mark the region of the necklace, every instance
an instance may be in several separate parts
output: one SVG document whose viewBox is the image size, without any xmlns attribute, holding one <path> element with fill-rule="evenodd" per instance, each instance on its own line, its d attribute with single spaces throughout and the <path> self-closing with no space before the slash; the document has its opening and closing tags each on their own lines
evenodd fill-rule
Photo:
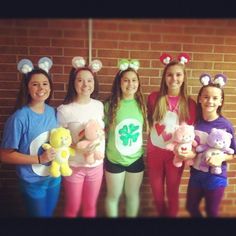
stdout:
<svg viewBox="0 0 236 236">
<path fill-rule="evenodd" d="M 178 111 L 179 101 L 179 96 L 169 96 L 167 95 L 166 97 L 169 110 L 169 111 L 173 112 L 177 112 Z"/>
</svg>

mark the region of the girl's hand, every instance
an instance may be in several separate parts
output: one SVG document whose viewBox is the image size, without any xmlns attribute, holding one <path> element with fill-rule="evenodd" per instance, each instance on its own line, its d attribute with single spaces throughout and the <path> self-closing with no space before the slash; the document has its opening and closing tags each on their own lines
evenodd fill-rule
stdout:
<svg viewBox="0 0 236 236">
<path fill-rule="evenodd" d="M 42 153 L 44 154 L 41 154 L 39 158 L 40 158 L 40 163 L 43 164 L 44 164 L 53 160 L 53 158 L 54 160 L 56 156 L 56 152 L 54 148 L 51 148 L 46 150 Z"/>
<path fill-rule="evenodd" d="M 180 159 L 184 160 L 191 159 L 195 158 L 196 154 L 197 153 L 193 150 L 191 150 L 185 153 L 179 152 L 178 148 L 177 150 L 174 150 L 175 155 L 177 155 Z"/>
<path fill-rule="evenodd" d="M 226 160 L 225 154 L 224 153 L 219 151 L 220 152 L 213 152 L 212 150 L 208 150 L 206 153 L 206 163 L 211 166 L 218 167 L 219 167 L 223 164 L 221 163 Z"/>
</svg>

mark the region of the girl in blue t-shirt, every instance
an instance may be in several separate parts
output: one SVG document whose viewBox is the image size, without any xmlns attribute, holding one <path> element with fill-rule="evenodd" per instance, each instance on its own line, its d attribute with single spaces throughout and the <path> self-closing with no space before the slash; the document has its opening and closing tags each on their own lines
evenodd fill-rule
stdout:
<svg viewBox="0 0 236 236">
<path fill-rule="evenodd" d="M 47 57 L 42 57 L 38 63 L 38 67 L 34 67 L 31 61 L 27 59 L 22 59 L 18 64 L 18 70 L 23 73 L 23 77 L 18 95 L 14 112 L 8 119 L 5 124 L 1 146 L 1 161 L 4 163 L 15 164 L 21 191 L 23 194 L 27 211 L 29 216 L 40 217 L 50 217 L 52 216 L 59 198 L 61 178 L 54 178 L 49 176 L 48 167 L 49 162 L 55 158 L 55 150 L 52 148 L 43 152 L 41 147 L 43 143 L 48 143 L 49 131 L 58 126 L 55 109 L 48 105 L 52 92 L 52 81 L 49 72 L 53 62 Z"/>
<path fill-rule="evenodd" d="M 217 217 L 220 203 L 223 197 L 225 187 L 227 186 L 226 161 L 234 159 L 234 155 L 224 154 L 212 156 L 207 156 L 206 154 L 205 168 L 201 168 L 204 155 L 200 152 L 194 160 L 194 164 L 191 168 L 187 192 L 187 201 L 186 206 L 188 211 L 192 217 L 202 217 L 202 214 L 199 208 L 200 203 L 203 198 L 205 199 L 205 209 L 207 217 Z M 206 138 L 213 128 L 220 129 L 224 129 L 232 135 L 230 147 L 234 150 L 234 154 L 236 150 L 234 131 L 233 126 L 229 120 L 222 116 L 221 111 L 224 101 L 224 94 L 223 87 L 226 82 L 226 77 L 221 74 L 216 75 L 213 81 L 208 74 L 203 74 L 200 78 L 200 80 L 203 85 L 199 92 L 197 99 L 197 121 L 195 127 L 196 139 L 202 144 L 206 144 Z M 216 166 L 221 167 L 221 173 L 215 173 L 211 168 Z"/>
</svg>

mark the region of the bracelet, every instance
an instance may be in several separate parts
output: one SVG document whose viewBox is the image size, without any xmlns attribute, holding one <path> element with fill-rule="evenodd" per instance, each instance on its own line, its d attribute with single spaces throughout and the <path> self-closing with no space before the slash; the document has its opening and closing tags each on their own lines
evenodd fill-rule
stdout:
<svg viewBox="0 0 236 236">
<path fill-rule="evenodd" d="M 38 163 L 41 164 L 40 157 L 40 155 L 38 155 Z"/>
</svg>

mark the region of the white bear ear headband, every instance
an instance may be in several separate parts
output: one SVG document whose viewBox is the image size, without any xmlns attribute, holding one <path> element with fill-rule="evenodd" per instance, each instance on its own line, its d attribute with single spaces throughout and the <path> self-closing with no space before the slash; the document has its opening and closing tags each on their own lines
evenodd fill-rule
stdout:
<svg viewBox="0 0 236 236">
<path fill-rule="evenodd" d="M 32 71 L 34 67 L 32 63 L 29 59 L 21 59 L 17 65 L 17 67 L 18 71 L 24 74 L 26 74 Z M 51 59 L 47 57 L 42 57 L 38 62 L 38 67 L 48 73 L 51 68 L 53 64 L 52 60 Z"/>
<path fill-rule="evenodd" d="M 160 60 L 164 65 L 168 65 L 174 58 L 170 55 L 166 53 L 163 53 L 160 58 Z M 190 56 L 186 53 L 182 53 L 177 57 L 179 58 L 177 58 L 180 63 L 184 65 L 188 63 L 190 60 Z"/>
<path fill-rule="evenodd" d="M 221 74 L 219 74 L 215 75 L 214 79 L 212 79 L 210 75 L 206 73 L 205 73 L 200 76 L 200 81 L 203 86 L 209 85 L 210 84 L 214 84 L 219 85 L 220 88 L 224 87 L 225 83 L 226 85 L 227 77 L 225 75 Z"/>
<path fill-rule="evenodd" d="M 132 68 L 133 69 L 137 72 L 140 66 L 140 62 L 138 60 L 134 59 L 129 60 L 127 59 L 121 59 L 118 64 L 118 67 L 120 71 L 124 71 L 128 69 L 128 68 Z"/>
<path fill-rule="evenodd" d="M 86 67 L 86 63 L 84 58 L 79 56 L 72 58 L 72 65 L 75 69 L 82 68 Z M 91 71 L 95 73 L 101 70 L 102 66 L 102 62 L 99 60 L 93 60 L 88 66 L 89 69 L 91 69 Z"/>
</svg>

